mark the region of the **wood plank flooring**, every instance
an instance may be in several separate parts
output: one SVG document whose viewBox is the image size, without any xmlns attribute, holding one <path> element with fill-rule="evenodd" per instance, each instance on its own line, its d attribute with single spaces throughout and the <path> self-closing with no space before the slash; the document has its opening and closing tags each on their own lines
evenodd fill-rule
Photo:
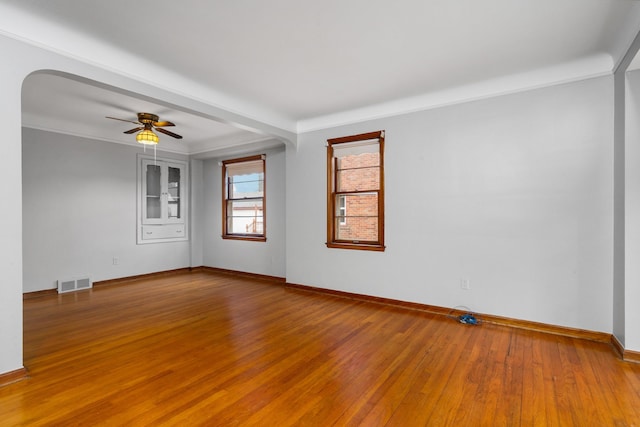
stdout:
<svg viewBox="0 0 640 427">
<path fill-rule="evenodd" d="M 405 426 L 640 426 L 640 365 L 619 360 L 607 344 L 491 325 L 467 326 L 443 316 L 287 288 L 279 284 L 227 275 L 195 272 L 61 295 L 50 295 L 24 300 L 25 362 L 31 378 L 0 388 L 0 426 Z"/>
</svg>

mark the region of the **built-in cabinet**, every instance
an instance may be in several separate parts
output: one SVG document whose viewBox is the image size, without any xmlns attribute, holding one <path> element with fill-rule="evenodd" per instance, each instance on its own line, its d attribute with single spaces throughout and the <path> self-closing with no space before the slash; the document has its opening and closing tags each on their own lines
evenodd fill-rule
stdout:
<svg viewBox="0 0 640 427">
<path fill-rule="evenodd" d="M 188 190 L 188 166 L 186 162 L 175 160 L 139 155 L 138 160 L 138 183 L 139 187 L 137 240 L 138 244 L 188 240 L 187 222 Z"/>
</svg>

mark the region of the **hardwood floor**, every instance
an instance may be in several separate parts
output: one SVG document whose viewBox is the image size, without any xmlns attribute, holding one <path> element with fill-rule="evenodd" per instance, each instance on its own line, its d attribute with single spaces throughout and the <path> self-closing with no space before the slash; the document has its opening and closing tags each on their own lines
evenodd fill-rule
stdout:
<svg viewBox="0 0 640 427">
<path fill-rule="evenodd" d="M 227 275 L 198 272 L 158 278 L 61 295 L 47 295 L 25 300 L 25 363 L 31 378 L 0 388 L 0 426 L 94 426 L 98 425 L 263 426 L 625 426 L 640 425 L 640 364 L 619 361 L 607 344 L 492 325 L 466 326 L 439 315 L 291 289 L 279 284 Z"/>
</svg>

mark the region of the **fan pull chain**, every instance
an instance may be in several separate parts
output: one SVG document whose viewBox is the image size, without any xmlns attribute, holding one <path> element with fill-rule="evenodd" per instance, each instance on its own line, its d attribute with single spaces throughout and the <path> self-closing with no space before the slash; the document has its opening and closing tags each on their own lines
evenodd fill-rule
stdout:
<svg viewBox="0 0 640 427">
<path fill-rule="evenodd" d="M 154 165 L 157 166 L 157 155 L 156 151 L 157 145 L 154 144 L 153 146 L 154 150 Z M 143 144 L 143 151 L 146 155 L 146 144 Z"/>
</svg>

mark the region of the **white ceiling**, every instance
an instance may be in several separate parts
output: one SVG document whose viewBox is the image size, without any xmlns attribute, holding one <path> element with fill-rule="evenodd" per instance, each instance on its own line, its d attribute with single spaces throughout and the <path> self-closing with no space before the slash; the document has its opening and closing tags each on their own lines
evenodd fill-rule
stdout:
<svg viewBox="0 0 640 427">
<path fill-rule="evenodd" d="M 165 88 L 289 131 L 300 132 L 356 121 L 612 73 L 640 29 L 640 2 L 629 0 L 339 0 L 308 1 L 292 0 L 251 1 L 161 0 L 0 0 L 0 32 Z M 98 88 L 83 89 L 77 81 L 51 81 L 59 77 L 39 76 L 30 83 L 65 103 L 58 111 L 69 122 L 82 122 L 87 126 L 76 133 L 90 133 L 90 125 L 102 128 L 104 115 L 133 118 L 135 112 L 145 109 L 177 124 L 176 132 L 184 134 L 189 153 L 205 150 L 201 137 L 212 143 L 213 149 L 265 138 L 198 117 L 192 124 L 187 116 L 166 106 Z M 25 120 L 45 123 L 52 110 L 31 101 L 26 95 Z M 41 128 L 66 121 L 62 117 L 52 118 Z M 111 130 L 124 130 L 113 120 Z"/>
<path fill-rule="evenodd" d="M 159 133 L 160 143 L 159 147 L 165 151 L 193 155 L 197 157 L 207 157 L 240 153 L 257 146 L 264 149 L 283 144 L 279 141 L 268 136 L 255 133 L 167 106 L 160 103 L 120 91 L 115 91 L 56 75 L 42 73 L 29 75 L 23 85 L 23 126 L 140 147 L 135 140 L 135 136 L 123 132 L 138 127 L 134 124 L 109 119 L 105 117 L 113 117 L 137 122 L 136 112 L 150 112 L 159 116 L 160 120 L 172 121 L 177 126 L 166 129 L 183 136 L 180 141 Z"/>
</svg>

